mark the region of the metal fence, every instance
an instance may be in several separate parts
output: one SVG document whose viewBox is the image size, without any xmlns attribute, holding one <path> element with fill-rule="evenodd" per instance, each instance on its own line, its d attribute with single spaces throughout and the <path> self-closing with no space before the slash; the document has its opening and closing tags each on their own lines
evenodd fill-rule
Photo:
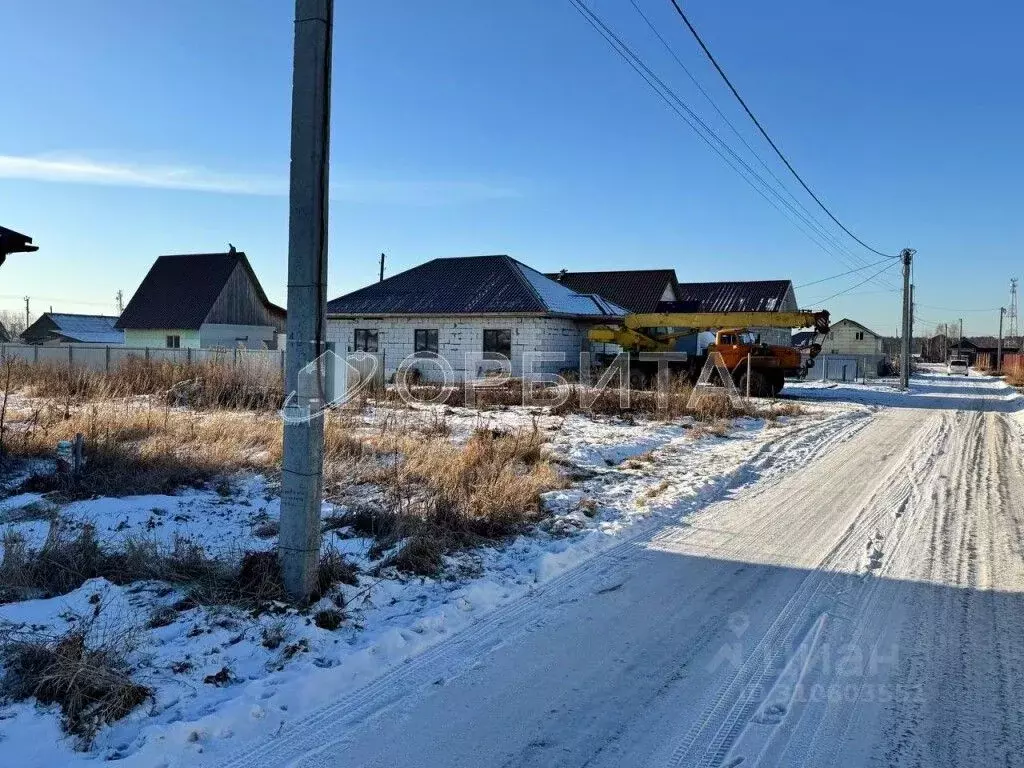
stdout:
<svg viewBox="0 0 1024 768">
<path fill-rule="evenodd" d="M 125 360 L 165 361 L 183 364 L 194 363 L 210 363 L 244 368 L 255 376 L 284 374 L 284 350 L 210 349 L 133 347 L 74 344 L 48 346 L 7 343 L 0 345 L 0 360 L 15 359 L 34 364 L 65 365 L 109 373 Z"/>
<path fill-rule="evenodd" d="M 285 376 L 285 350 L 206 349 L 106 346 L 79 344 L 48 346 L 6 343 L 0 345 L 0 362 L 10 359 L 41 365 L 57 365 L 90 370 L 102 373 L 113 373 L 122 362 L 136 360 L 157 363 L 163 361 L 180 364 L 210 364 L 227 366 L 239 370 L 250 380 L 269 382 Z M 385 382 L 383 355 L 360 353 L 358 357 L 336 358 L 337 364 L 324 370 L 330 399 L 341 397 L 349 387 L 357 386 L 361 381 L 369 379 L 369 389 L 381 389 Z"/>
<path fill-rule="evenodd" d="M 814 367 L 809 370 L 808 375 L 809 380 L 845 381 L 855 381 L 861 379 L 878 378 L 881 374 L 881 369 L 886 359 L 884 355 L 842 355 L 822 354 L 815 359 Z"/>
</svg>

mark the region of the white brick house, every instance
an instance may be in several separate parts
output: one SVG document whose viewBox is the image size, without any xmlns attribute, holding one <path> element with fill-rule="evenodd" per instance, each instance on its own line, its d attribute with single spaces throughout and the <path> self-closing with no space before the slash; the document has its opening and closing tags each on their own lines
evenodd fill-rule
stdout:
<svg viewBox="0 0 1024 768">
<path fill-rule="evenodd" d="M 429 381 L 442 378 L 442 366 L 450 367 L 457 381 L 502 368 L 501 357 L 509 360 L 512 376 L 578 368 L 580 352 L 586 350 L 587 330 L 596 323 L 614 321 L 626 312 L 620 307 L 595 295 L 576 293 L 506 255 L 436 259 L 328 303 L 327 337 L 338 353 L 361 351 L 374 353 L 382 359 L 385 377 L 390 378 L 405 359 Z M 540 360 L 537 353 L 559 359 Z"/>
</svg>

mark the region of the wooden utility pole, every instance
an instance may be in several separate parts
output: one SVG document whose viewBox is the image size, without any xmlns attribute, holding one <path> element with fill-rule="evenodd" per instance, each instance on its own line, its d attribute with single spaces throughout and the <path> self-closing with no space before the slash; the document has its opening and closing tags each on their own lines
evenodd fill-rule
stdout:
<svg viewBox="0 0 1024 768">
<path fill-rule="evenodd" d="M 299 602 L 308 598 L 316 579 L 320 548 L 320 509 L 322 500 L 323 428 L 320 359 L 324 346 L 327 263 L 328 182 L 333 14 L 333 0 L 296 0 L 295 7 L 293 84 L 292 95 L 288 286 L 285 392 L 290 394 L 285 409 L 279 548 L 283 582 L 290 597 Z"/>
</svg>

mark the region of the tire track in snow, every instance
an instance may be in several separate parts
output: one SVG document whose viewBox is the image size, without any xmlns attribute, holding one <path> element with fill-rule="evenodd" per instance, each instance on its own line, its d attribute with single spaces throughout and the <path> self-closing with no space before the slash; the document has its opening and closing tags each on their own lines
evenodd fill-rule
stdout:
<svg viewBox="0 0 1024 768">
<path fill-rule="evenodd" d="M 677 516 L 657 518 L 622 536 L 622 541 L 536 588 L 483 616 L 480 620 L 405 663 L 391 668 L 375 679 L 302 718 L 288 724 L 281 734 L 250 746 L 217 763 L 224 768 L 243 768 L 293 765 L 317 755 L 325 755 L 345 741 L 344 729 L 396 704 L 415 691 L 427 688 L 439 680 L 454 677 L 499 645 L 527 631 L 532 622 L 573 595 L 589 592 L 594 582 L 609 578 L 626 562 L 635 562 L 637 549 L 656 536 L 661 529 L 675 523 Z M 756 453 L 734 472 L 721 477 L 683 505 L 688 509 L 698 509 L 737 489 L 758 482 L 769 481 L 813 460 L 818 455 L 851 437 L 870 421 L 868 412 L 857 411 L 794 430 L 779 439 L 760 446 Z"/>
<path fill-rule="evenodd" d="M 747 756 L 732 752 L 732 747 L 751 722 L 754 714 L 763 703 L 763 691 L 771 691 L 786 663 L 789 649 L 798 648 L 820 619 L 842 599 L 850 565 L 859 563 L 865 536 L 872 536 L 883 520 L 898 521 L 912 494 L 919 489 L 918 476 L 935 464 L 935 454 L 949 430 L 948 421 L 938 414 L 923 426 L 913 428 L 917 435 L 885 475 L 877 479 L 874 489 L 842 536 L 802 581 L 799 587 L 777 613 L 774 621 L 756 644 L 741 667 L 717 686 L 719 692 L 712 703 L 694 723 L 665 763 L 666 768 L 725 765 Z M 777 509 L 791 504 L 790 499 L 775 500 L 773 507 Z M 894 553 L 899 542 L 894 538 L 889 546 Z M 923 455 L 918 451 L 922 445 L 930 448 Z M 776 526 L 779 521 L 768 516 Z M 817 468 L 821 475 L 825 466 Z"/>
</svg>

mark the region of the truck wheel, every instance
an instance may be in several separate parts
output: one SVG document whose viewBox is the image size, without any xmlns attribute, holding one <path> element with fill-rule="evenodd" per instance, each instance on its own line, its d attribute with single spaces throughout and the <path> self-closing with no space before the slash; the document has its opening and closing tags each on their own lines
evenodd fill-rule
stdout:
<svg viewBox="0 0 1024 768">
<path fill-rule="evenodd" d="M 785 385 L 785 378 L 783 374 L 779 372 L 772 373 L 768 379 L 768 384 L 771 397 L 777 397 Z"/>
<path fill-rule="evenodd" d="M 767 397 L 770 393 L 770 389 L 767 381 L 763 375 L 757 371 L 752 371 L 750 375 L 750 395 L 753 397 Z M 741 395 L 745 395 L 747 390 L 747 374 L 744 370 L 737 383 L 738 390 Z"/>
</svg>

